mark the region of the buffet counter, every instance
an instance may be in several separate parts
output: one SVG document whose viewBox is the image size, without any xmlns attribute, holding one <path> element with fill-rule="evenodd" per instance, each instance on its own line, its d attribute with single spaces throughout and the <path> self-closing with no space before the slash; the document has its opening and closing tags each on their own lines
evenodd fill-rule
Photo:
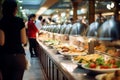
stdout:
<svg viewBox="0 0 120 80">
<path fill-rule="evenodd" d="M 91 72 L 85 69 L 80 66 L 79 66 L 71 61 L 72 60 L 65 59 L 63 55 L 59 54 L 56 49 L 48 47 L 43 43 L 39 40 L 39 37 L 37 40 L 39 44 L 38 46 L 39 58 L 42 65 L 47 78 L 49 79 L 47 80 L 96 80 L 95 78 L 96 74 L 93 72 Z"/>
</svg>

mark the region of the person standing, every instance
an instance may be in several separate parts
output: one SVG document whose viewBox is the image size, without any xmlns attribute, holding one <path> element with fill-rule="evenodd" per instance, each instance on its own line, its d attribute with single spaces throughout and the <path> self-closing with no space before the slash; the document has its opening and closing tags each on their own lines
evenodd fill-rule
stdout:
<svg viewBox="0 0 120 80">
<path fill-rule="evenodd" d="M 27 63 L 25 55 L 25 51 L 22 45 L 26 44 L 26 36 L 25 25 L 22 18 L 20 18 L 16 16 L 17 12 L 17 4 L 15 0 L 5 0 L 3 4 L 2 5 L 2 12 L 3 16 L 1 20 L 0 21 L 0 69 L 2 76 L 2 80 L 22 80 L 23 78 L 24 72 L 27 66 Z"/>
<path fill-rule="evenodd" d="M 39 31 L 42 27 L 42 22 L 41 22 L 43 18 L 41 15 L 40 15 L 36 21 L 35 20 L 35 24 Z"/>
<path fill-rule="evenodd" d="M 47 24 L 46 19 L 44 19 L 43 18 L 42 23 L 43 26 Z"/>
<path fill-rule="evenodd" d="M 28 35 L 29 45 L 29 49 L 31 56 L 31 57 L 38 56 L 37 50 L 37 46 L 38 44 L 36 40 L 37 34 L 39 31 L 36 26 L 35 24 L 35 20 L 36 16 L 35 14 L 31 14 L 29 17 L 28 24 L 27 23 L 28 27 L 27 34 Z M 34 54 L 35 52 L 35 56 Z"/>
</svg>

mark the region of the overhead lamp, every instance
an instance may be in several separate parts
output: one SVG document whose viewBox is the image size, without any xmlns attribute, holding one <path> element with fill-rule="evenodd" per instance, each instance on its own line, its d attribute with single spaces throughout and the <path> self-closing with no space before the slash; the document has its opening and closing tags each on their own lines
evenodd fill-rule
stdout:
<svg viewBox="0 0 120 80">
<path fill-rule="evenodd" d="M 111 10 L 109 9 L 111 9 L 111 5 L 109 4 L 107 4 L 107 9 Z"/>
<path fill-rule="evenodd" d="M 111 8 L 115 8 L 113 7 L 115 6 L 113 2 L 111 4 Z"/>
<path fill-rule="evenodd" d="M 113 6 L 115 6 L 113 2 L 111 4 L 107 4 L 106 8 L 107 6 L 107 9 L 111 10 L 111 9 L 115 7 Z"/>
</svg>

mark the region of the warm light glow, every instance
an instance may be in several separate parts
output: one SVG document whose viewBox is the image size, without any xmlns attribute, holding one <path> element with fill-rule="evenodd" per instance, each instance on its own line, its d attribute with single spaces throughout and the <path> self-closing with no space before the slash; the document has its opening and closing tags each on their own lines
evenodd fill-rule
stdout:
<svg viewBox="0 0 120 80">
<path fill-rule="evenodd" d="M 112 12 L 108 12 L 110 13 L 104 13 L 101 15 L 105 16 L 110 15 L 114 15 L 114 13 Z"/>
<path fill-rule="evenodd" d="M 84 19 L 86 19 L 86 16 L 83 16 Z"/>
<path fill-rule="evenodd" d="M 71 15 L 73 15 L 73 11 L 71 9 L 70 14 Z"/>
<path fill-rule="evenodd" d="M 84 8 L 82 8 L 81 11 L 82 13 L 86 13 L 86 9 Z"/>
<path fill-rule="evenodd" d="M 66 13 L 64 12 L 60 14 L 62 15 L 60 16 L 65 17 L 66 15 Z"/>
<path fill-rule="evenodd" d="M 90 38 L 89 37 L 88 42 L 90 42 L 94 39 L 92 38 Z"/>
<path fill-rule="evenodd" d="M 110 9 L 114 8 L 114 3 L 112 2 L 111 4 L 107 4 L 107 9 L 112 10 Z"/>
<path fill-rule="evenodd" d="M 40 8 L 36 14 L 42 15 L 41 14 L 48 9 L 47 8 L 47 7 L 44 7 Z"/>
</svg>

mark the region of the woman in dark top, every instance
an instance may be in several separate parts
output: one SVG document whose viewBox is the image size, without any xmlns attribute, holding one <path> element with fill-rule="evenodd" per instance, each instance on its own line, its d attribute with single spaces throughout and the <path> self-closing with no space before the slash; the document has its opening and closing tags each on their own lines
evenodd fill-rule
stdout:
<svg viewBox="0 0 120 80">
<path fill-rule="evenodd" d="M 2 75 L 2 79 L 5 80 L 22 80 L 24 72 L 25 71 L 27 62 L 26 61 L 24 47 L 23 49 L 22 44 L 26 44 L 26 37 L 25 26 L 23 21 L 24 20 L 18 17 L 16 17 L 17 9 L 17 3 L 13 0 L 5 0 L 5 1 L 2 6 L 3 17 L 2 18 L 0 21 L 0 70 Z"/>
</svg>

